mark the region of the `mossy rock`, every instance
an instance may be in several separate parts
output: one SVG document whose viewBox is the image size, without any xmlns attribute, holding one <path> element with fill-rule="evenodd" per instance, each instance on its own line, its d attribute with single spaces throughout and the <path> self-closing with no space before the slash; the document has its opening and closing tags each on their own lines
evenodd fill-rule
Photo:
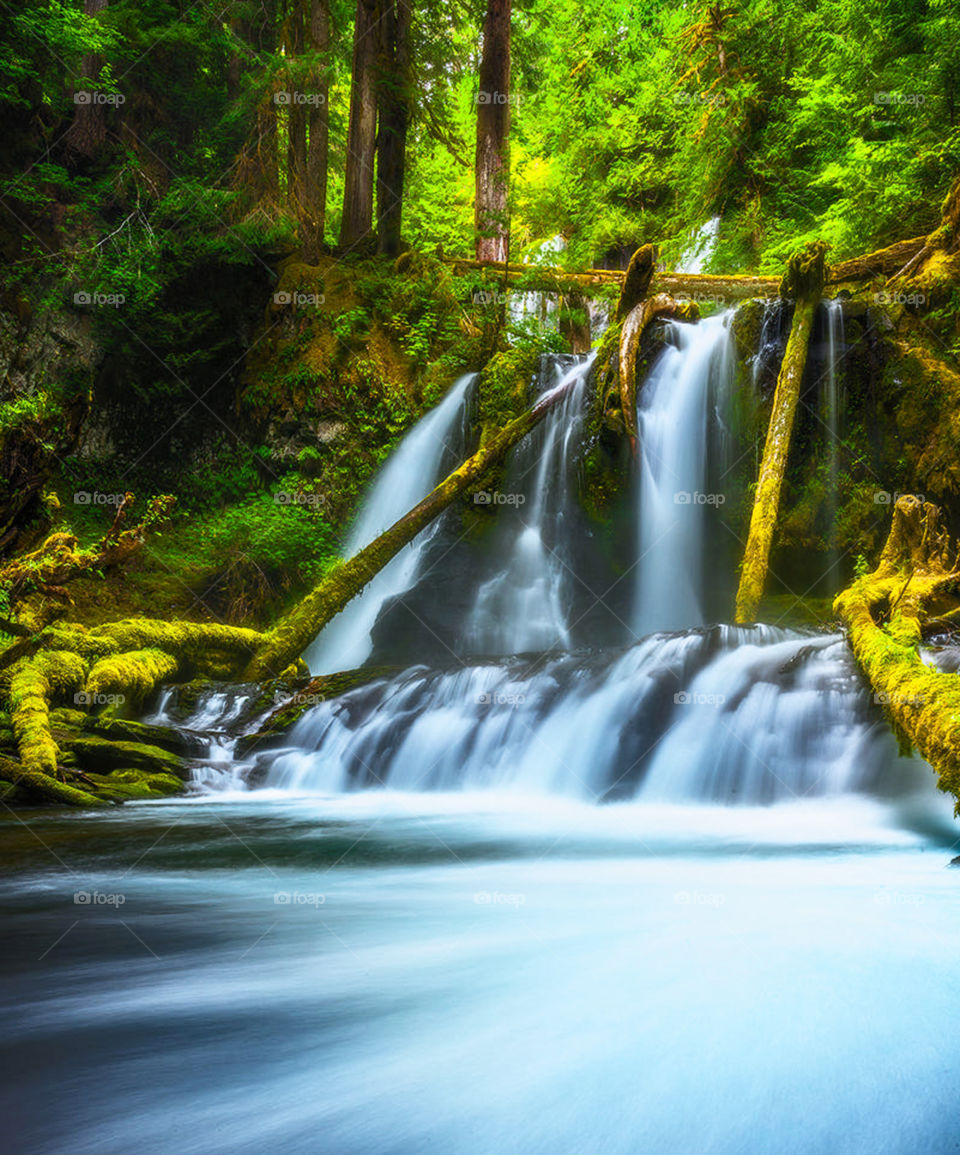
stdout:
<svg viewBox="0 0 960 1155">
<path fill-rule="evenodd" d="M 208 743 L 203 737 L 188 730 L 183 730 L 173 727 L 153 725 L 126 719 L 87 716 L 82 719 L 82 728 L 91 735 L 114 743 L 123 742 L 156 747 L 185 758 L 202 757 L 208 752 Z"/>
<path fill-rule="evenodd" d="M 71 739 L 67 748 L 75 755 L 82 770 L 87 773 L 101 773 L 116 770 L 132 770 L 150 774 L 168 774 L 183 782 L 189 778 L 189 767 L 183 759 L 157 746 L 127 741 L 109 741 L 103 738 L 82 736 Z"/>
<path fill-rule="evenodd" d="M 140 769 L 117 769 L 108 774 L 89 773 L 87 776 L 94 785 L 97 795 L 109 801 L 119 802 L 167 797 L 182 793 L 184 784 L 176 775 L 164 773 L 150 773 Z"/>
</svg>

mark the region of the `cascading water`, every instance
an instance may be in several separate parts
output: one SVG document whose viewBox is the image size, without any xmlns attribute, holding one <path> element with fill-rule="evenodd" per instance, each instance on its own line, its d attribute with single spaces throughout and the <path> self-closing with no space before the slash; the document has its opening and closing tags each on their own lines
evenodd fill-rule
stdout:
<svg viewBox="0 0 960 1155">
<path fill-rule="evenodd" d="M 334 792 L 378 785 L 401 790 L 511 790 L 588 800 L 634 797 L 640 800 L 757 804 L 880 787 L 895 748 L 859 681 L 849 652 L 839 636 L 803 635 L 766 627 L 723 627 L 650 637 L 621 654 L 574 654 L 537 660 L 466 666 L 450 673 L 415 667 L 393 679 L 379 681 L 314 709 L 289 735 L 293 750 L 268 758 L 267 784 L 285 789 Z"/>
<path fill-rule="evenodd" d="M 367 545 L 426 496 L 443 475 L 445 465 L 460 460 L 464 449 L 470 392 L 477 374 L 467 374 L 457 381 L 440 404 L 426 415 L 403 439 L 377 477 L 365 501 L 343 552 L 348 558 Z M 370 633 L 385 603 L 409 589 L 416 576 L 424 552 L 438 530 L 438 521 L 424 530 L 386 565 L 360 594 L 318 636 L 303 656 L 314 674 L 330 673 L 360 666 L 373 650 Z"/>
<path fill-rule="evenodd" d="M 638 555 L 636 567 L 636 605 L 632 622 L 637 635 L 698 625 L 703 622 L 704 532 L 707 511 L 715 512 L 725 500 L 723 448 L 733 377 L 731 314 L 725 313 L 693 325 L 674 323 L 670 328 L 673 344 L 663 351 L 638 397 L 639 446 Z"/>
<path fill-rule="evenodd" d="M 491 501 L 503 501 L 497 554 L 502 560 L 496 573 L 481 585 L 464 629 L 464 649 L 471 654 L 500 655 L 570 647 L 569 622 L 573 568 L 569 556 L 573 512 L 576 505 L 575 467 L 585 417 L 585 398 L 593 362 L 593 355 L 580 358 L 545 357 L 541 378 L 541 392 L 570 387 L 567 397 L 551 411 L 538 430 L 513 452 L 506 468 L 505 492 L 488 495 Z"/>
<path fill-rule="evenodd" d="M 821 381 L 821 407 L 826 428 L 828 482 L 827 481 L 829 531 L 831 545 L 830 574 L 833 593 L 838 589 L 837 573 L 838 561 L 835 539 L 840 432 L 840 382 L 839 365 L 844 349 L 843 303 L 841 299 L 831 299 L 824 302 L 826 322 L 826 351 L 827 365 Z"/>
<path fill-rule="evenodd" d="M 902 758 L 841 637 L 765 626 L 689 628 L 700 613 L 700 555 L 690 538 L 693 491 L 717 485 L 716 433 L 722 433 L 728 332 L 723 319 L 680 327 L 641 396 L 641 523 L 661 524 L 664 559 L 649 576 L 687 608 L 675 616 L 668 597 L 640 608 L 684 626 L 618 649 L 583 646 L 563 583 L 574 537 L 597 549 L 573 511 L 587 365 L 576 363 L 577 390 L 506 471 L 527 504 L 500 507 L 499 560 L 471 617 L 477 646 L 501 654 L 547 645 L 558 652 L 481 660 L 446 650 L 447 668 L 419 664 L 312 707 L 275 749 L 248 742 L 246 768 L 228 768 L 215 741 L 195 784 L 207 794 L 145 803 L 78 820 L 49 811 L 6 820 L 15 849 L 0 875 L 7 930 L 0 997 L 7 1129 L 37 1155 L 126 1155 L 133 1150 L 200 1155 L 314 1154 L 381 1155 L 549 1152 L 900 1155 L 956 1149 L 957 940 L 956 831 L 928 766 Z M 376 483 L 363 516 L 374 534 L 436 480 L 438 442 L 418 429 Z M 191 702 L 168 694 L 156 719 L 220 733 L 240 709 L 262 710 L 261 686 Z M 341 651 L 328 665 L 353 665 L 388 594 L 381 592 Z M 957 647 L 948 633 L 926 655 L 943 670 L 957 669 Z M 429 564 L 418 583 L 449 590 Z"/>
<path fill-rule="evenodd" d="M 702 274 L 713 255 L 718 241 L 721 218 L 716 216 L 703 224 L 693 235 L 677 263 L 676 272 L 681 274 L 692 275 Z"/>
</svg>

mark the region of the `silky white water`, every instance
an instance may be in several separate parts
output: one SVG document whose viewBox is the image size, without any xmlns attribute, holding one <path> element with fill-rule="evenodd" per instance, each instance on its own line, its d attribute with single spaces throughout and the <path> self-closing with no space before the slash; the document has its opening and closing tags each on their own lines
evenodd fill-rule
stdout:
<svg viewBox="0 0 960 1155">
<path fill-rule="evenodd" d="M 207 757 L 197 759 L 194 796 L 95 814 L 0 814 L 0 890 L 9 938 L 0 957 L 4 1123 L 26 1155 L 262 1155 L 514 1154 L 909 1155 L 956 1151 L 960 920 L 957 825 L 928 765 L 899 751 L 840 634 L 701 623 L 710 564 L 692 529 L 718 506 L 673 500 L 674 493 L 721 492 L 729 332 L 721 318 L 678 328 L 642 393 L 637 531 L 653 548 L 637 552 L 637 620 L 616 648 L 578 643 L 571 596 L 576 586 L 577 480 L 589 384 L 583 363 L 546 366 L 579 375 L 576 389 L 504 475 L 526 501 L 503 507 L 493 560 L 471 589 L 470 642 L 438 664 L 412 664 L 308 709 L 287 735 L 232 757 L 237 729 L 257 729 L 249 687 L 203 696 L 180 725 L 209 735 Z M 397 505 L 433 484 L 425 457 L 438 451 L 420 424 L 387 465 L 364 508 L 370 536 L 397 515 L 386 480 L 414 438 L 422 441 L 394 482 L 417 480 Z M 391 594 L 383 590 L 339 648 L 321 634 L 331 669 L 370 654 L 369 630 Z M 453 431 L 467 386 L 456 403 L 424 420 Z M 946 671 L 957 667 L 956 647 L 944 643 L 927 657 Z M 178 716 L 177 693 L 166 693 L 153 717 L 169 725 Z M 391 588 L 409 590 L 412 570 Z"/>
<path fill-rule="evenodd" d="M 512 453 L 506 472 L 505 491 L 490 498 L 503 501 L 498 571 L 480 586 L 464 625 L 463 648 L 466 653 L 500 655 L 570 647 L 571 584 L 574 576 L 566 555 L 576 497 L 575 468 L 585 414 L 586 395 L 593 363 L 593 356 L 549 361 L 544 391 L 568 389 L 567 397 L 546 416 L 540 428 Z"/>
<path fill-rule="evenodd" d="M 444 461 L 458 462 L 462 454 L 469 393 L 477 374 L 467 374 L 457 381 L 441 403 L 429 413 L 405 436 L 376 478 L 364 502 L 344 549 L 344 557 L 352 557 L 421 501 L 441 479 Z M 424 550 L 438 529 L 436 520 L 393 558 L 349 605 L 321 632 L 303 656 L 314 674 L 329 673 L 360 666 L 373 650 L 370 633 L 385 603 L 409 589 L 416 576 Z"/>
<path fill-rule="evenodd" d="M 723 467 L 722 443 L 733 380 L 732 339 L 729 326 L 732 314 L 724 313 L 694 325 L 677 323 L 669 326 L 673 342 L 661 354 L 638 394 L 638 553 L 636 565 L 636 599 L 633 620 L 634 633 L 641 636 L 656 630 L 683 628 L 703 623 L 703 589 L 708 576 L 703 552 L 707 517 L 714 517 L 726 501 L 728 480 Z M 712 571 L 710 581 L 720 576 Z"/>
</svg>

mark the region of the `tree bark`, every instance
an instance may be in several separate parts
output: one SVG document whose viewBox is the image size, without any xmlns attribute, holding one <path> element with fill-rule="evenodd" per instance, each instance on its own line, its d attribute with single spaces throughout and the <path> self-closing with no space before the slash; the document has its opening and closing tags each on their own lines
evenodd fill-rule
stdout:
<svg viewBox="0 0 960 1155">
<path fill-rule="evenodd" d="M 295 67 L 289 85 L 287 110 L 288 118 L 287 163 L 287 201 L 292 214 L 299 222 L 303 217 L 305 201 L 307 154 L 307 120 L 306 105 L 301 101 L 304 95 L 295 81 L 300 72 Z M 296 64 L 304 49 L 305 0 L 296 0 L 291 7 L 286 27 L 285 48 L 289 59 Z"/>
<path fill-rule="evenodd" d="M 795 297 L 795 310 L 790 334 L 778 378 L 746 545 L 736 603 L 736 622 L 754 622 L 766 581 L 771 547 L 778 513 L 783 480 L 815 315 L 825 279 L 824 246 L 818 242 L 792 258 L 780 290 L 783 297 Z"/>
<path fill-rule="evenodd" d="M 345 176 L 344 199 L 340 236 L 340 247 L 347 250 L 372 237 L 375 146 L 376 142 L 377 98 L 376 70 L 381 19 L 381 0 L 357 0 L 354 37 L 350 109 Z"/>
<path fill-rule="evenodd" d="M 69 153 L 78 158 L 90 160 L 96 156 L 106 139 L 106 105 L 95 101 L 91 85 L 95 85 L 102 66 L 100 55 L 90 53 L 82 56 L 81 69 L 84 80 L 83 86 L 74 89 L 75 109 L 74 117 L 66 136 L 65 144 Z M 87 17 L 96 17 L 108 7 L 108 0 L 84 0 L 84 12 Z"/>
<path fill-rule="evenodd" d="M 405 173 L 407 133 L 410 116 L 410 31 L 412 20 L 413 0 L 383 0 L 384 10 L 382 53 L 378 90 L 379 124 L 377 174 L 378 252 L 395 257 L 400 251 Z"/>
<path fill-rule="evenodd" d="M 315 63 L 312 69 L 315 102 L 309 106 L 305 196 L 301 227 L 304 257 L 308 263 L 317 263 L 323 248 L 325 229 L 328 170 L 329 120 L 329 59 L 331 30 L 329 0 L 311 0 L 310 17 L 307 29 L 307 49 L 314 54 Z"/>
<path fill-rule="evenodd" d="M 511 0 L 488 0 L 483 30 L 483 48 L 477 99 L 477 121 L 475 175 L 475 212 L 476 256 L 479 261 L 507 261 L 509 245 L 508 200 L 509 172 L 510 80 L 510 34 Z"/>
</svg>

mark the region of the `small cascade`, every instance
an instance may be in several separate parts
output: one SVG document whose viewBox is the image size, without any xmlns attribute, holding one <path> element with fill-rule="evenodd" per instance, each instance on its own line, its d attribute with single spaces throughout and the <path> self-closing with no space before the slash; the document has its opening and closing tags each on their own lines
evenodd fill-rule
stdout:
<svg viewBox="0 0 960 1155">
<path fill-rule="evenodd" d="M 808 635 L 771 628 L 722 626 L 670 635 L 653 634 L 623 653 L 580 653 L 466 666 L 451 673 L 416 667 L 313 708 L 288 735 L 291 748 L 273 759 L 265 784 L 291 790 L 332 792 L 381 786 L 407 791 L 512 790 L 595 801 L 631 797 L 646 801 L 757 804 L 864 789 L 881 789 L 896 748 L 857 674 L 852 657 L 840 636 Z"/>
<path fill-rule="evenodd" d="M 676 273 L 694 275 L 703 273 L 716 248 L 721 221 L 720 216 L 716 216 L 703 224 L 693 235 L 677 263 Z"/>
<path fill-rule="evenodd" d="M 633 625 L 636 635 L 702 624 L 704 609 L 704 541 L 707 510 L 715 512 L 724 502 L 724 434 L 733 382 L 733 354 L 729 312 L 692 324 L 673 323 L 670 330 L 674 343 L 662 353 L 638 397 L 639 461 L 639 488 L 637 504 L 639 522 L 636 597 Z"/>
<path fill-rule="evenodd" d="M 832 299 L 824 302 L 826 321 L 826 370 L 821 379 L 821 409 L 826 427 L 828 480 L 827 484 L 829 529 L 831 553 L 829 574 L 832 593 L 836 593 L 838 589 L 836 534 L 837 490 L 839 463 L 840 418 L 841 408 L 840 401 L 839 364 L 843 354 L 844 342 L 843 303 L 841 299 Z"/>
<path fill-rule="evenodd" d="M 353 556 L 417 504 L 443 477 L 444 471 L 462 458 L 465 446 L 470 395 L 477 374 L 461 376 L 438 406 L 423 417 L 401 442 L 377 476 L 362 508 L 344 550 L 344 557 Z M 370 634 L 385 603 L 405 592 L 414 582 L 424 551 L 439 528 L 439 518 L 399 553 L 339 615 L 320 633 L 303 656 L 315 675 L 360 667 L 372 651 Z"/>
<path fill-rule="evenodd" d="M 497 530 L 497 554 L 504 559 L 495 574 L 481 584 L 466 622 L 463 641 L 466 652 L 481 655 L 500 655 L 571 647 L 569 623 L 573 566 L 569 555 L 576 504 L 576 468 L 582 437 L 587 386 L 594 357 L 546 356 L 543 360 L 539 392 L 571 386 L 568 396 L 550 412 L 538 429 L 514 450 L 507 463 L 504 493 L 487 495 L 501 505 Z"/>
</svg>

